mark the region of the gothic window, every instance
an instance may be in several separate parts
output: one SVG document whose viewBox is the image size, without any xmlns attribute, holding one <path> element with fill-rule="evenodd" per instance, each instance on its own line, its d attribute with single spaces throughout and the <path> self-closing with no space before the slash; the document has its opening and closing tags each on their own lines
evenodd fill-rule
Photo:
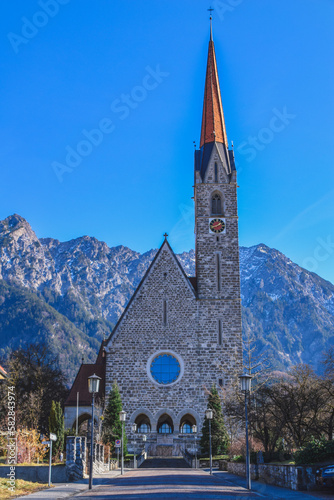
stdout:
<svg viewBox="0 0 334 500">
<path fill-rule="evenodd" d="M 221 215 L 222 213 L 222 203 L 221 196 L 217 193 L 212 196 L 211 205 L 211 211 L 212 215 Z"/>
<path fill-rule="evenodd" d="M 189 421 L 185 421 L 182 425 L 180 429 L 180 430 L 182 434 L 191 434 L 193 432 L 192 429 L 192 425 Z"/>
<path fill-rule="evenodd" d="M 141 423 L 137 429 L 137 433 L 144 434 L 146 434 L 150 433 L 151 429 L 150 425 L 146 423 Z"/>
<path fill-rule="evenodd" d="M 146 414 L 142 414 L 138 415 L 135 421 L 135 422 L 137 425 L 137 433 L 142 434 L 147 434 L 151 432 L 151 429 L 150 420 Z"/>
<path fill-rule="evenodd" d="M 215 163 L 214 168 L 214 182 L 217 183 L 218 183 L 218 167 L 217 163 Z"/>
<path fill-rule="evenodd" d="M 170 416 L 166 414 L 164 414 L 159 418 L 157 426 L 157 430 L 159 434 L 172 434 L 174 429 L 173 428 L 173 424 L 172 420 Z"/>
</svg>

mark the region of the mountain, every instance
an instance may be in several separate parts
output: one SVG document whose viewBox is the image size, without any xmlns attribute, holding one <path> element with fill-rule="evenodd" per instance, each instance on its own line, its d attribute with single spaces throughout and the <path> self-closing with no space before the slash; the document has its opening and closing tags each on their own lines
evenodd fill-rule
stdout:
<svg viewBox="0 0 334 500">
<path fill-rule="evenodd" d="M 153 250 L 141 254 L 123 246 L 109 248 L 106 244 L 86 235 L 67 242 L 60 242 L 52 238 L 38 239 L 27 221 L 18 215 L 13 215 L 0 222 L 0 347 L 3 356 L 24 341 L 32 342 L 36 339 L 49 344 L 60 353 L 69 348 L 71 360 L 70 366 L 61 360 L 70 378 L 74 377 L 81 355 L 88 361 L 93 361 L 96 357 L 98 345 L 104 336 L 108 336 L 157 251 Z M 323 351 L 334 342 L 334 286 L 316 275 L 303 269 L 276 250 L 261 244 L 250 248 L 240 247 L 241 287 L 243 310 L 243 329 L 245 334 L 251 332 L 255 337 L 255 345 L 258 353 L 263 352 L 275 368 L 285 369 L 292 364 L 308 362 L 318 369 Z M 193 250 L 177 255 L 187 275 L 195 275 L 195 255 Z M 22 330 L 23 312 L 26 308 L 29 319 Z M 23 296 L 25 303 L 22 307 Z"/>
</svg>

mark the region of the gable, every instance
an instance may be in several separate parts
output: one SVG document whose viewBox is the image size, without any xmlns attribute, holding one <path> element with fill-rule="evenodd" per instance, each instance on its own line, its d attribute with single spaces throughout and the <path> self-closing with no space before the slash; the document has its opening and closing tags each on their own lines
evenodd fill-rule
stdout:
<svg viewBox="0 0 334 500">
<path fill-rule="evenodd" d="M 217 143 L 215 143 L 208 160 L 203 181 L 205 183 L 229 183 L 229 165 L 225 151 L 223 145 L 219 149 Z"/>
<path fill-rule="evenodd" d="M 141 322 L 141 328 L 149 330 L 152 326 L 152 321 L 160 324 L 163 320 L 163 302 L 166 301 L 168 314 L 168 325 L 172 326 L 173 322 L 177 320 L 179 315 L 183 313 L 179 305 L 181 299 L 186 302 L 184 307 L 186 307 L 187 302 L 196 300 L 196 294 L 194 289 L 168 242 L 165 240 L 133 295 L 113 331 L 107 342 L 106 349 L 110 346 L 118 336 L 120 330 L 126 329 L 126 323 L 136 321 Z"/>
</svg>

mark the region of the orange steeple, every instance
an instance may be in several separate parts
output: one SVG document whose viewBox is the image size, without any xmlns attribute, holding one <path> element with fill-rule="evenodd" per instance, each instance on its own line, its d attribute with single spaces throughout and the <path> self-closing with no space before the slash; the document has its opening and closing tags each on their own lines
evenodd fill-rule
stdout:
<svg viewBox="0 0 334 500">
<path fill-rule="evenodd" d="M 224 143 L 227 149 L 228 145 L 223 110 L 222 106 L 220 89 L 216 61 L 214 45 L 212 37 L 212 22 L 210 17 L 210 37 L 208 55 L 206 76 L 204 98 L 202 123 L 200 148 L 205 144 L 215 142 Z"/>
</svg>

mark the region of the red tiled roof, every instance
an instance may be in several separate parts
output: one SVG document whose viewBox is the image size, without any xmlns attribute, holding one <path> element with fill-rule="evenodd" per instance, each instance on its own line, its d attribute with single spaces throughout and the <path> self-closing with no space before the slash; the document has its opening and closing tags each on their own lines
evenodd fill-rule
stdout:
<svg viewBox="0 0 334 500">
<path fill-rule="evenodd" d="M 100 389 L 96 397 L 96 398 L 101 400 L 104 396 L 105 392 L 105 363 L 95 364 L 83 364 L 81 365 L 75 380 L 70 391 L 70 393 L 65 403 L 65 406 L 76 406 L 77 402 L 77 392 L 79 392 L 79 406 L 90 406 L 92 399 L 92 397 L 88 390 L 88 377 L 95 374 L 101 378 L 100 385 Z"/>
<path fill-rule="evenodd" d="M 0 365 L 0 379 L 8 378 L 7 377 L 7 373 Z"/>
</svg>

